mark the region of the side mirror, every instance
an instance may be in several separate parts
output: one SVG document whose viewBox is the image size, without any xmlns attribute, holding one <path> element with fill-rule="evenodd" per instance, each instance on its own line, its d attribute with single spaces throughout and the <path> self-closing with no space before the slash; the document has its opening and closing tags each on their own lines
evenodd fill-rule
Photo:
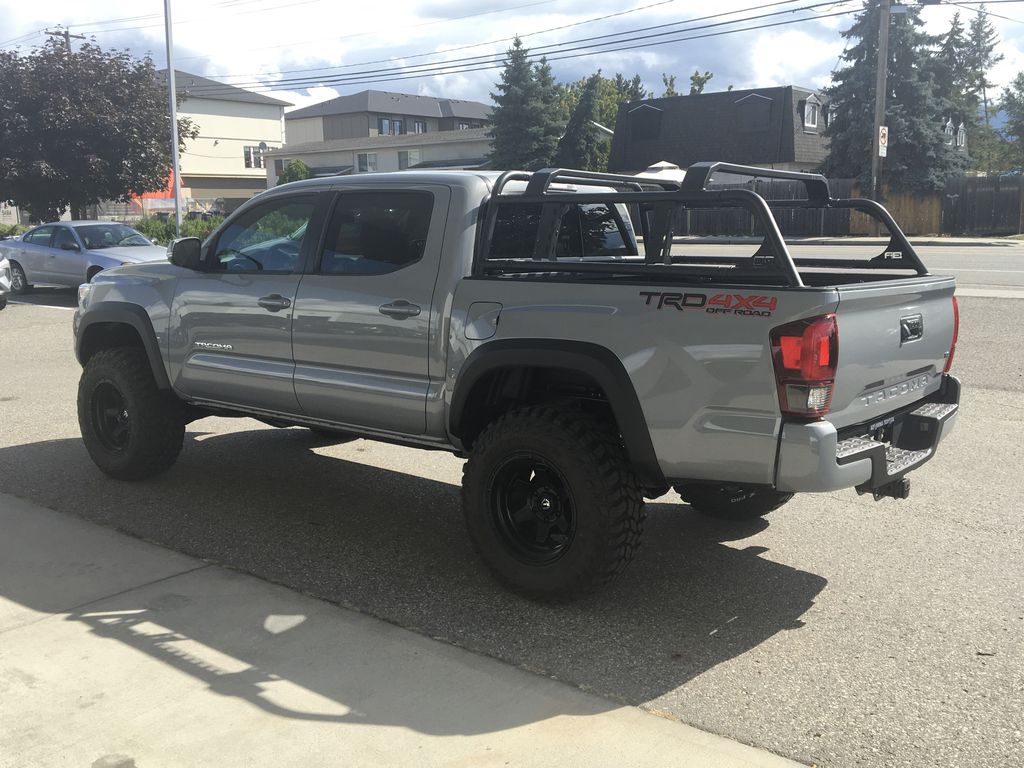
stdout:
<svg viewBox="0 0 1024 768">
<path fill-rule="evenodd" d="M 80 246 L 76 243 L 69 242 L 65 242 L 60 245 L 61 250 L 70 251 L 76 251 L 76 252 L 81 250 Z"/>
<path fill-rule="evenodd" d="M 200 272 L 202 268 L 201 249 L 202 241 L 196 237 L 188 237 L 172 240 L 167 249 L 168 259 L 173 265 Z"/>
</svg>

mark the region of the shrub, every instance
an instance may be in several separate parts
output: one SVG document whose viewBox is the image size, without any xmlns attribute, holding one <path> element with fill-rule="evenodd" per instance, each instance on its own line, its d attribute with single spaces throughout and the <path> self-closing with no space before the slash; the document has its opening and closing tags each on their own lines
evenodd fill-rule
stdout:
<svg viewBox="0 0 1024 768">
<path fill-rule="evenodd" d="M 6 225 L 0 224 L 0 239 L 8 238 L 24 233 L 29 228 L 18 224 Z"/>
<path fill-rule="evenodd" d="M 174 237 L 174 219 L 161 220 L 156 218 L 148 217 L 130 224 L 134 228 L 159 245 L 167 245 Z M 206 220 L 183 220 L 180 232 L 180 237 L 197 237 L 204 239 L 224 220 L 220 216 Z"/>
</svg>

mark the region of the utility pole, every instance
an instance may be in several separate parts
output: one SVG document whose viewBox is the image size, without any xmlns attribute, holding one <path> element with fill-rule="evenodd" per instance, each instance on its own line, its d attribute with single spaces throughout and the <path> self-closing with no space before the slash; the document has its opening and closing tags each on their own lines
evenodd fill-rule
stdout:
<svg viewBox="0 0 1024 768">
<path fill-rule="evenodd" d="M 68 29 L 61 29 L 60 28 L 53 30 L 46 30 L 44 34 L 54 37 L 63 37 L 65 42 L 66 49 L 69 54 L 71 53 L 71 40 L 72 38 L 84 40 L 87 38 L 83 35 L 77 34 L 71 34 Z"/>
<path fill-rule="evenodd" d="M 169 103 L 171 123 L 172 192 L 174 196 L 175 212 L 175 238 L 179 237 L 181 229 L 180 175 L 179 162 L 179 145 L 177 119 L 175 72 L 173 60 L 173 44 L 170 0 L 164 0 L 166 45 L 167 53 L 167 77 L 169 93 Z"/>
<path fill-rule="evenodd" d="M 879 128 L 884 124 L 887 82 L 888 44 L 890 17 L 890 0 L 879 0 L 880 12 L 877 65 L 876 66 L 876 79 L 875 102 L 872 149 L 871 162 L 871 199 L 879 201 L 879 167 L 880 163 L 879 150 Z"/>
</svg>

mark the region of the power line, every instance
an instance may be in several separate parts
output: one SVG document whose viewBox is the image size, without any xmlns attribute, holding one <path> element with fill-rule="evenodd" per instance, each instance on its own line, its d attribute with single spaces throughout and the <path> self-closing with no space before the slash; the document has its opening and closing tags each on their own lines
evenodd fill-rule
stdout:
<svg viewBox="0 0 1024 768">
<path fill-rule="evenodd" d="M 270 83 L 255 81 L 243 84 L 232 84 L 227 89 L 222 85 L 198 86 L 191 91 L 197 96 L 228 93 L 233 88 L 240 87 L 263 88 L 300 87 L 323 84 L 344 84 L 350 81 L 365 82 L 367 77 L 380 75 L 382 79 L 370 82 L 381 82 L 392 79 L 392 76 L 410 74 L 414 76 L 452 74 L 462 71 L 472 71 L 475 66 L 487 68 L 489 64 L 504 63 L 504 54 L 487 54 L 442 62 L 428 63 L 403 67 L 382 68 L 328 77 L 306 77 L 281 79 Z M 587 49 L 605 49 L 601 53 L 635 49 L 639 45 L 622 48 L 609 48 L 623 43 L 647 40 L 650 46 L 701 38 L 703 35 L 659 41 L 654 39 L 742 23 L 826 5 L 835 5 L 834 0 L 828 0 L 813 5 L 697 26 L 684 30 L 677 29 L 646 35 L 636 35 L 635 33 L 672 26 L 678 26 L 679 22 L 574 40 L 537 47 L 530 50 L 532 61 L 546 55 L 552 61 L 578 57 L 554 56 Z M 835 15 L 844 15 L 854 11 L 842 11 L 835 14 L 819 15 L 791 21 L 811 21 Z M 731 31 L 748 31 L 777 25 L 760 25 Z M 579 56 L 595 54 L 593 50 Z M 713 18 L 728 14 L 716 14 Z"/>
<path fill-rule="evenodd" d="M 547 61 L 558 61 L 592 56 L 596 53 L 608 53 L 656 46 L 758 30 L 846 15 L 857 12 L 856 10 L 845 10 L 832 13 L 775 22 L 736 29 L 711 32 L 666 40 L 647 42 L 596 51 L 591 51 L 548 57 Z M 420 78 L 426 75 L 437 76 L 485 71 L 502 68 L 505 64 L 504 57 L 487 62 L 482 62 L 476 65 L 460 65 L 455 68 L 439 67 L 434 72 L 418 71 L 414 74 L 404 74 L 407 70 L 400 69 L 384 70 L 380 77 L 370 77 L 359 79 L 346 79 L 342 82 L 332 79 L 313 81 L 310 85 L 330 86 L 335 85 L 352 85 L 396 81 Z M 210 90 L 193 94 L 198 98 L 210 97 L 231 92 L 227 90 L 220 92 Z M 250 90 L 265 91 L 278 89 L 278 83 L 258 85 Z M 590 49 L 595 46 L 583 46 Z"/>
<path fill-rule="evenodd" d="M 988 11 L 980 7 L 976 8 L 970 8 L 969 5 L 985 5 L 985 3 L 970 3 L 950 2 L 945 4 L 953 5 L 968 10 L 972 10 L 980 14 L 1020 24 L 1024 22 L 1003 15 Z M 989 0 L 992 2 L 999 2 L 999 0 Z M 1015 2 L 1020 0 L 1014 0 Z"/>
<path fill-rule="evenodd" d="M 515 37 L 507 37 L 493 40 L 427 52 L 347 64 L 315 68 L 235 74 L 203 74 L 207 77 L 253 77 L 270 74 L 287 74 L 302 72 L 322 71 L 398 61 L 441 55 L 453 52 L 503 43 L 511 41 Z M 520 39 L 597 22 L 676 2 L 679 0 L 661 0 L 654 3 L 558 26 L 517 35 Z M 332 37 L 301 41 L 273 46 L 268 48 L 289 47 L 307 43 L 340 39 Z M 782 2 L 769 5 L 798 2 L 800 0 L 783 0 Z M 269 47 L 261 47 L 257 49 L 240 49 L 243 50 L 264 50 Z M 200 56 L 184 58 L 205 58 Z M 738 10 L 731 13 L 743 12 Z"/>
<path fill-rule="evenodd" d="M 828 0 L 810 5 L 735 19 L 698 26 L 683 30 L 672 30 L 646 35 L 637 35 L 637 33 L 661 30 L 743 12 L 781 5 L 791 4 L 795 0 L 775 2 L 736 11 L 721 13 L 641 28 L 605 35 L 599 35 L 536 46 L 530 49 L 531 56 L 535 58 L 552 53 L 562 53 L 589 48 L 596 48 L 639 40 L 646 40 L 733 25 L 787 13 L 793 13 L 826 5 L 836 6 L 835 0 Z M 378 69 L 324 77 L 285 78 L 273 81 L 274 86 L 291 85 L 322 80 L 343 82 L 348 79 L 371 75 L 410 73 L 428 74 L 439 69 L 448 69 L 461 65 L 468 67 L 478 64 L 482 65 L 499 60 L 504 61 L 504 54 L 486 53 L 436 62 L 428 62 L 413 66 Z M 221 84 L 206 86 L 197 86 L 193 92 L 230 92 Z M 231 87 L 259 87 L 268 85 L 262 81 L 249 81 L 241 83 L 230 83 Z M 596 42 L 589 45 L 578 44 L 608 39 L 605 43 Z M 847 3 L 853 0 L 842 0 Z"/>
</svg>

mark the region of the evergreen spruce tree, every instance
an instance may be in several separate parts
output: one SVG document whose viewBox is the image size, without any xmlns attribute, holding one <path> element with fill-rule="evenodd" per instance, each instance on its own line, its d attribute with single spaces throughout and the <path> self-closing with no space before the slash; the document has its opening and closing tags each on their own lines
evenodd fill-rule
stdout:
<svg viewBox="0 0 1024 768">
<path fill-rule="evenodd" d="M 528 51 L 517 36 L 508 52 L 505 66 L 496 87 L 498 93 L 490 94 L 496 105 L 492 115 L 491 136 L 493 140 L 489 163 L 496 169 L 522 169 L 533 170 L 550 165 L 556 150 L 563 123 L 559 118 L 559 89 L 545 60 L 536 65 L 530 64 Z"/>
<path fill-rule="evenodd" d="M 598 96 L 602 78 L 599 72 L 588 79 L 562 137 L 559 142 L 554 164 L 559 167 L 599 171 L 607 170 L 607 152 L 601 152 L 602 145 L 609 142 L 599 135 L 593 123 L 596 122 Z"/>
<path fill-rule="evenodd" d="M 983 4 L 970 22 L 968 31 L 965 64 L 967 72 L 967 87 L 976 107 L 980 103 L 985 124 L 989 125 L 989 109 L 988 90 L 994 85 L 988 78 L 989 71 L 1004 58 L 1002 54 L 995 53 L 998 37 L 984 10 Z"/>
<path fill-rule="evenodd" d="M 1010 84 L 1004 90 L 1000 106 L 1006 117 L 1006 121 L 1003 131 L 1008 140 L 1006 150 L 1006 159 L 1008 166 L 1019 166 L 1024 165 L 1024 72 L 1020 72 Z"/>
<path fill-rule="evenodd" d="M 922 32 L 918 8 L 910 7 L 903 17 L 894 17 L 890 31 L 885 123 L 889 128 L 888 156 L 880 164 L 880 182 L 893 191 L 930 191 L 942 189 L 947 179 L 962 174 L 968 161 L 967 154 L 946 143 L 944 103 L 938 96 L 928 47 L 937 41 Z M 842 56 L 846 64 L 834 73 L 832 85 L 826 89 L 833 117 L 825 131 L 830 140 L 829 152 L 823 164 L 825 173 L 837 178 L 858 178 L 866 191 L 870 182 L 870 170 L 874 133 L 874 110 L 879 8 L 875 3 L 866 4 L 849 29 L 842 33 L 852 44 Z"/>
</svg>

